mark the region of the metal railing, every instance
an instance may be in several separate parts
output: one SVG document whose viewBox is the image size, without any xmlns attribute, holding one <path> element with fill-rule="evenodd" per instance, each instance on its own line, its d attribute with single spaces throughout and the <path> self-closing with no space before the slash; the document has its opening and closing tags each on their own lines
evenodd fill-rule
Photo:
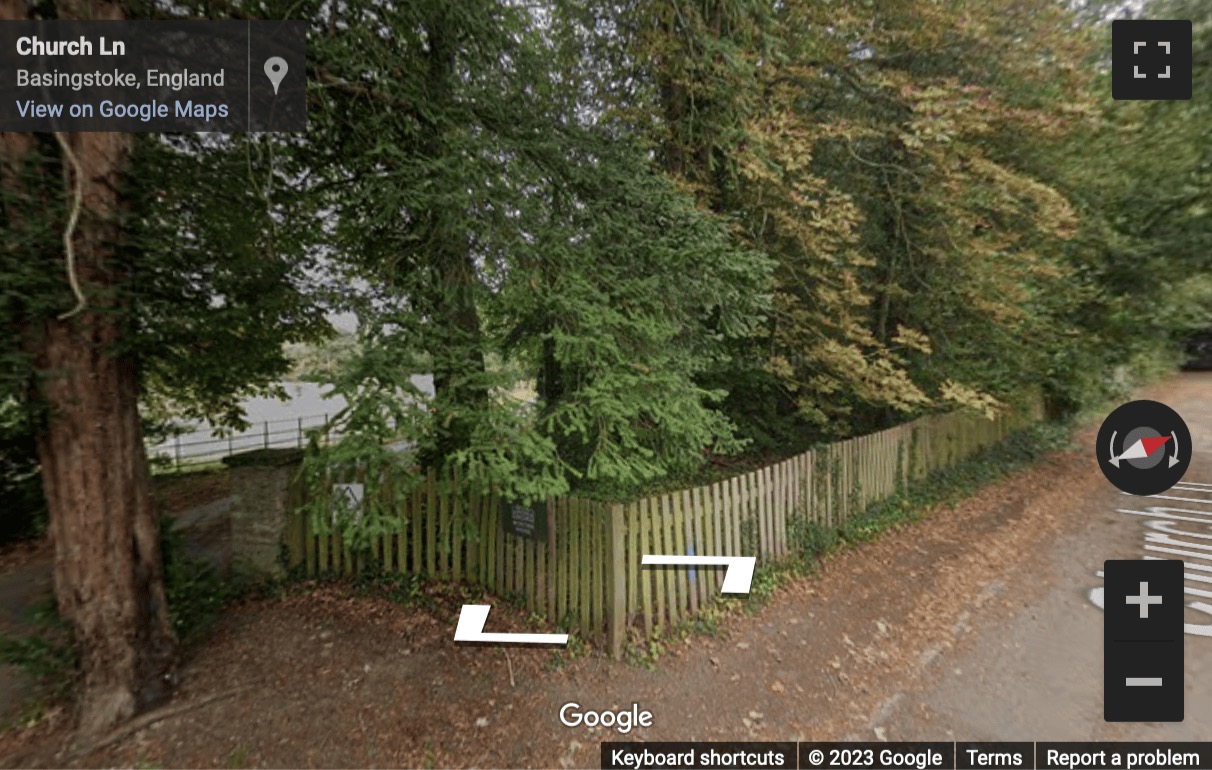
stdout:
<svg viewBox="0 0 1212 770">
<path fill-rule="evenodd" d="M 179 434 L 163 441 L 147 443 L 147 454 L 154 468 L 179 469 L 218 462 L 231 454 L 258 449 L 283 448 L 301 448 L 307 445 L 313 432 L 322 431 L 321 442 L 326 443 L 341 435 L 325 430 L 330 415 L 326 413 L 287 420 L 262 421 L 254 424 L 247 430 L 221 437 L 212 429 L 204 428 Z"/>
</svg>

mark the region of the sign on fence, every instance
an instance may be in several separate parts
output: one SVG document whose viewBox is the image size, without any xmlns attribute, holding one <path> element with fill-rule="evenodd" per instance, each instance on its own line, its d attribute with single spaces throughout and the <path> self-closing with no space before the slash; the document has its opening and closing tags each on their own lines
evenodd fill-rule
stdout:
<svg viewBox="0 0 1212 770">
<path fill-rule="evenodd" d="M 539 540 L 545 540 L 547 536 L 547 511 L 546 504 L 541 502 L 526 506 L 516 502 L 502 501 L 501 506 L 501 519 L 504 529 L 508 532 L 518 537 Z"/>
<path fill-rule="evenodd" d="M 333 497 L 334 507 L 332 512 L 333 522 L 337 520 L 337 506 L 342 498 L 347 509 L 354 512 L 356 521 L 360 522 L 363 514 L 364 485 L 360 483 L 340 483 L 333 485 Z"/>
<path fill-rule="evenodd" d="M 657 494 L 633 502 L 607 504 L 568 496 L 529 504 L 518 501 L 490 502 L 490 495 L 462 496 L 443 490 L 431 473 L 425 484 L 395 498 L 400 528 L 379 534 L 369 559 L 398 572 L 479 583 L 498 595 L 522 593 L 530 610 L 572 623 L 585 637 L 607 638 L 617 659 L 633 630 L 642 639 L 654 638 L 705 608 L 717 593 L 747 593 L 755 563 L 781 559 L 798 554 L 804 532 L 815 526 L 834 531 L 882 500 L 890 499 L 942 469 L 952 467 L 1038 418 L 1038 412 L 1002 414 L 992 421 L 970 412 L 929 415 L 886 430 L 837 442 L 701 487 Z M 299 516 L 291 538 L 292 564 L 307 564 L 308 574 L 354 574 L 365 566 L 336 532 L 313 532 L 307 519 Z M 375 489 L 358 484 L 336 484 L 330 495 L 344 497 L 354 510 L 363 510 L 375 500 Z M 728 571 L 703 568 L 720 564 L 733 565 Z M 681 569 L 648 569 L 648 565 L 685 567 Z"/>
</svg>

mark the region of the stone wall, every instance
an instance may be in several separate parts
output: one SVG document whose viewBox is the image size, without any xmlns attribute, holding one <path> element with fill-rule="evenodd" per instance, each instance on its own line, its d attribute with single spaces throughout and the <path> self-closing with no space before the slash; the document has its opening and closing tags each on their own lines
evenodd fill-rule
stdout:
<svg viewBox="0 0 1212 770">
<path fill-rule="evenodd" d="M 234 455 L 223 460 L 231 469 L 231 485 L 233 500 L 231 511 L 231 555 L 232 567 L 259 577 L 277 578 L 286 575 L 281 556 L 286 527 L 291 481 L 298 471 L 303 452 L 292 449 L 265 449 Z"/>
</svg>

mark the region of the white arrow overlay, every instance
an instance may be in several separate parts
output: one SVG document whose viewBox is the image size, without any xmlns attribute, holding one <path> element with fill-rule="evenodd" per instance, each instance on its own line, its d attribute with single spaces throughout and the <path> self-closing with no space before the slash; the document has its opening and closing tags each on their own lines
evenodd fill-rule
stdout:
<svg viewBox="0 0 1212 770">
<path fill-rule="evenodd" d="M 729 556 L 706 556 L 661 555 L 645 554 L 642 558 L 642 565 L 671 565 L 676 566 L 699 565 L 723 565 L 727 567 L 721 589 L 721 593 L 749 593 L 756 561 L 756 557 Z"/>
<path fill-rule="evenodd" d="M 457 625 L 454 640 L 458 642 L 471 642 L 567 645 L 569 634 L 515 633 L 484 633 L 483 629 L 491 609 L 491 605 L 463 605 Z"/>
</svg>

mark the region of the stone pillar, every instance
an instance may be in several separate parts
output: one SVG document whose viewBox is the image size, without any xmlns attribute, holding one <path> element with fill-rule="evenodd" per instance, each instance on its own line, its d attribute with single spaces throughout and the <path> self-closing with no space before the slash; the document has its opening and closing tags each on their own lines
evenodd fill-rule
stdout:
<svg viewBox="0 0 1212 770">
<path fill-rule="evenodd" d="M 233 568 L 249 572 L 256 577 L 279 578 L 286 574 L 281 557 L 286 530 L 291 481 L 297 475 L 303 453 L 295 449 L 260 449 L 227 457 L 223 461 L 231 468 L 231 485 L 234 501 L 231 516 L 231 551 Z"/>
</svg>

